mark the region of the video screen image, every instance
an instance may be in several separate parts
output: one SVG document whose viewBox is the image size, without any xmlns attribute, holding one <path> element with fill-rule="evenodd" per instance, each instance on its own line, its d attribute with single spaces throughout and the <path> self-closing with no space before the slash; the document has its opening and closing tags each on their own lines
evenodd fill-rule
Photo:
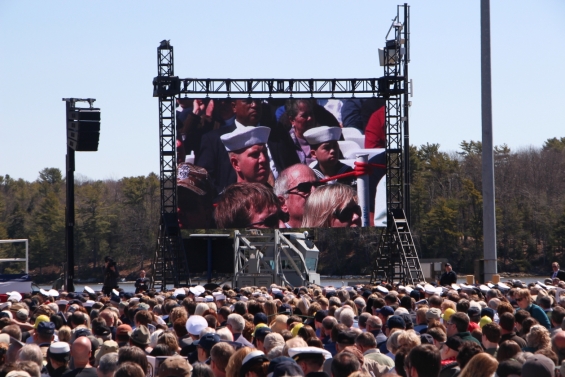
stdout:
<svg viewBox="0 0 565 377">
<path fill-rule="evenodd" d="M 178 97 L 176 107 L 179 223 L 182 229 L 233 229 L 351 227 L 361 226 L 361 209 L 358 203 L 357 184 L 355 161 L 358 154 L 368 154 L 370 165 L 367 169 L 369 178 L 370 226 L 385 226 L 386 210 L 385 101 L 381 98 L 315 99 L 260 99 L 246 98 L 210 99 Z"/>
</svg>

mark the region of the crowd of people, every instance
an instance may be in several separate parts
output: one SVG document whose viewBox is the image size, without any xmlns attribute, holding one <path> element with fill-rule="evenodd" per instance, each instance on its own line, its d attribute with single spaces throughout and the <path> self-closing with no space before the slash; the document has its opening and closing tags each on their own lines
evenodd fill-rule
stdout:
<svg viewBox="0 0 565 377">
<path fill-rule="evenodd" d="M 161 292 L 138 287 L 138 294 L 113 290 L 107 295 L 87 287 L 81 294 L 53 290 L 23 295 L 16 292 L 8 293 L 7 301 L 0 305 L 0 377 L 144 377 L 381 377 L 487 377 L 494 376 L 553 377 L 565 371 L 565 299 L 560 298 L 565 289 L 565 283 L 556 278 L 526 285 L 518 280 L 477 286 L 464 284 L 403 286 L 383 283 L 377 285 L 285 287 L 281 286 L 232 288 L 228 285 L 197 286 Z"/>
<path fill-rule="evenodd" d="M 338 142 L 343 139 L 342 127 L 353 127 L 365 133 L 365 148 L 384 147 L 384 114 L 382 104 L 377 99 L 333 101 L 326 107 L 311 99 L 290 99 L 280 105 L 280 100 L 249 99 L 179 101 L 180 105 L 177 115 L 178 135 L 178 196 L 180 224 L 184 229 L 233 228 L 296 228 L 313 226 L 342 227 L 361 225 L 361 212 L 354 189 L 356 177 L 342 175 L 353 171 L 351 166 L 340 161 L 343 157 Z M 370 210 L 374 212 L 377 186 L 385 172 L 382 168 L 370 173 Z M 378 142 L 368 137 L 369 129 L 377 129 L 382 134 Z M 184 161 L 186 152 L 194 152 L 194 163 Z M 378 154 L 373 162 L 384 164 L 384 154 Z M 317 204 L 307 205 L 311 195 Z M 345 193 L 346 200 L 333 200 Z M 328 187 L 317 193 L 322 183 Z"/>
</svg>

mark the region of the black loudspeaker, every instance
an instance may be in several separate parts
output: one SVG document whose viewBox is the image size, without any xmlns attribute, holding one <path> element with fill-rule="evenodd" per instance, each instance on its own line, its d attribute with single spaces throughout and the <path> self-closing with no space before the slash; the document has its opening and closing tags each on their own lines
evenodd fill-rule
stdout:
<svg viewBox="0 0 565 377">
<path fill-rule="evenodd" d="M 76 151 L 97 151 L 98 147 L 100 132 L 100 109 L 74 109 L 68 114 L 67 145 Z"/>
</svg>

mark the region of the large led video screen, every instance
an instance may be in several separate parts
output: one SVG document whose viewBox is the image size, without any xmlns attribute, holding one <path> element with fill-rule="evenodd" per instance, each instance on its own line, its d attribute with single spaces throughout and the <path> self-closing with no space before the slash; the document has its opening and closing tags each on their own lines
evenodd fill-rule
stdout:
<svg viewBox="0 0 565 377">
<path fill-rule="evenodd" d="M 369 158 L 369 212 L 370 226 L 386 226 L 385 127 L 384 99 L 378 98 L 317 99 L 244 98 L 210 99 L 179 97 L 176 102 L 179 222 L 182 229 L 225 229 L 355 227 L 361 226 L 361 209 L 359 205 L 355 162 L 357 154 L 367 154 Z"/>
</svg>

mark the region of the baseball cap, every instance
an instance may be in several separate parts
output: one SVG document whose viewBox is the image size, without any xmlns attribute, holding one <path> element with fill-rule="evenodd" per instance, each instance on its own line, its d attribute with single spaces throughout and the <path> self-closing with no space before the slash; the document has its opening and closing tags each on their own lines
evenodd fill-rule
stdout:
<svg viewBox="0 0 565 377">
<path fill-rule="evenodd" d="M 38 324 L 37 331 L 39 334 L 46 335 L 53 335 L 55 331 L 55 325 L 53 322 L 49 322 L 43 321 Z"/>
<path fill-rule="evenodd" d="M 262 312 L 260 312 L 255 314 L 253 323 L 254 325 L 258 325 L 260 323 L 268 324 L 268 319 L 266 314 Z"/>
<path fill-rule="evenodd" d="M 50 318 L 48 316 L 44 315 L 40 315 L 35 319 L 34 329 L 37 329 L 40 322 L 49 322 L 50 320 Z"/>
<path fill-rule="evenodd" d="M 193 368 L 186 359 L 180 356 L 173 356 L 165 359 L 160 365 L 158 371 L 158 377 L 190 377 Z"/>
<path fill-rule="evenodd" d="M 453 337 L 449 337 L 444 344 L 453 350 L 458 351 L 462 344 L 462 339 L 456 336 L 451 336 Z"/>
<path fill-rule="evenodd" d="M 291 315 L 292 313 L 292 309 L 290 305 L 288 304 L 283 304 L 279 307 L 278 312 L 279 313 L 281 313 Z"/>
<path fill-rule="evenodd" d="M 526 360 L 522 367 L 522 377 L 554 377 L 555 364 L 552 360 L 545 356 L 540 354 L 535 354 Z"/>
<path fill-rule="evenodd" d="M 391 329 L 396 328 L 406 329 L 406 324 L 404 320 L 399 316 L 394 315 L 390 317 L 389 317 L 387 321 L 387 328 Z"/>
<path fill-rule="evenodd" d="M 385 318 L 394 314 L 394 309 L 391 307 L 389 306 L 385 306 L 375 311 L 378 312 L 376 313 L 382 314 Z"/>
<path fill-rule="evenodd" d="M 282 356 L 273 359 L 269 364 L 267 372 L 267 377 L 281 377 L 286 375 L 289 376 L 304 376 L 304 373 L 302 369 L 293 359 L 289 357 Z"/>
<path fill-rule="evenodd" d="M 494 319 L 495 312 L 492 308 L 488 307 L 481 309 L 480 315 L 481 317 L 488 316 L 491 320 Z"/>
<path fill-rule="evenodd" d="M 116 335 L 119 336 L 128 335 L 129 337 L 129 334 L 132 330 L 131 326 L 126 324 L 121 324 L 123 325 L 118 326 L 116 330 Z"/>
<path fill-rule="evenodd" d="M 266 326 L 260 326 L 256 327 L 254 332 L 253 337 L 262 341 L 265 337 L 268 334 L 272 332 L 272 331 L 269 327 L 265 325 Z"/>
<path fill-rule="evenodd" d="M 210 351 L 213 346 L 221 341 L 221 339 L 219 335 L 215 333 L 207 333 L 198 340 L 194 341 L 192 345 L 199 346 L 202 348 L 207 351 Z"/>
</svg>

